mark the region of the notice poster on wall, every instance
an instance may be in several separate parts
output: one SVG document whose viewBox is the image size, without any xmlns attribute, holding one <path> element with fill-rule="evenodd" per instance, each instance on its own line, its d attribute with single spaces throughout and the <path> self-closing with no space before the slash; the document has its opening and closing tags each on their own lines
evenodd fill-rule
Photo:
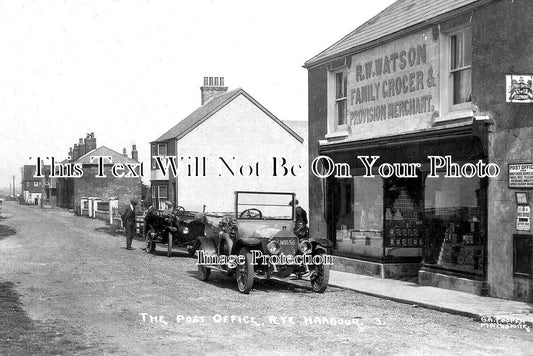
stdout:
<svg viewBox="0 0 533 356">
<path fill-rule="evenodd" d="M 528 206 L 518 206 L 517 218 L 516 223 L 516 229 L 520 231 L 530 231 L 530 207 Z"/>
<path fill-rule="evenodd" d="M 521 164 L 509 164 L 508 168 L 509 176 L 509 188 L 533 188 L 533 163 L 523 163 Z"/>
</svg>

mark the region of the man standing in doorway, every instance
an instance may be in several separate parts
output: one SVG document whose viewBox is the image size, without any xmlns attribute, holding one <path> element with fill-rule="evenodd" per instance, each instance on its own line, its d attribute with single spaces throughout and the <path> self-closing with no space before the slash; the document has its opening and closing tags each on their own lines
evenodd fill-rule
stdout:
<svg viewBox="0 0 533 356">
<path fill-rule="evenodd" d="M 122 218 L 123 224 L 125 228 L 126 238 L 126 250 L 132 250 L 131 244 L 132 244 L 134 230 L 135 228 L 135 208 L 137 205 L 137 201 L 134 199 L 132 199 L 129 205 L 126 209 L 124 213 L 122 214 Z"/>
</svg>

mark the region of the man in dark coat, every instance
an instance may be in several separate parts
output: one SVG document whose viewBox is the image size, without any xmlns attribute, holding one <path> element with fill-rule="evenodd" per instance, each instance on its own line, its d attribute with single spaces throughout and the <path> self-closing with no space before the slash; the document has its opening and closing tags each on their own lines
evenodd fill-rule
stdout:
<svg viewBox="0 0 533 356">
<path fill-rule="evenodd" d="M 301 207 L 299 206 L 299 202 L 296 198 L 294 202 L 295 210 L 295 225 L 297 226 L 301 225 L 306 226 L 308 223 L 307 214 L 305 210 Z"/>
<path fill-rule="evenodd" d="M 130 250 L 132 249 L 131 245 L 132 243 L 135 226 L 135 208 L 137 204 L 136 200 L 132 199 L 129 205 L 125 211 L 122 215 L 122 219 L 125 230 L 126 236 L 126 249 Z"/>
<path fill-rule="evenodd" d="M 296 198 L 295 200 L 290 202 L 289 205 L 294 206 L 294 231 L 297 236 L 301 238 L 306 237 L 307 233 L 307 227 L 308 221 L 306 212 L 303 208 L 299 206 L 299 202 Z"/>
</svg>

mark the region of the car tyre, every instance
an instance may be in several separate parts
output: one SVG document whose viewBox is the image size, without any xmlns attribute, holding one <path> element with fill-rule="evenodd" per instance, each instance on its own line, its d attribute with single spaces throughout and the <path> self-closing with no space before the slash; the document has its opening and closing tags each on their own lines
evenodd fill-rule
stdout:
<svg viewBox="0 0 533 356">
<path fill-rule="evenodd" d="M 314 292 L 319 293 L 323 293 L 327 288 L 329 280 L 330 270 L 330 265 L 326 264 L 321 264 L 316 266 L 312 273 L 310 277 L 311 285 Z"/>
<path fill-rule="evenodd" d="M 253 287 L 254 275 L 254 268 L 252 264 L 252 257 L 251 253 L 249 249 L 244 247 L 239 251 L 239 255 L 245 256 L 245 264 L 237 264 L 236 276 L 237 286 L 240 292 L 244 294 L 248 294 Z"/>
<path fill-rule="evenodd" d="M 145 248 L 145 252 L 148 253 L 153 253 L 155 250 L 155 243 L 151 240 L 150 236 L 154 236 L 152 235 L 155 234 L 155 230 L 151 227 L 147 232 L 145 236 L 145 241 L 146 243 Z"/>
<path fill-rule="evenodd" d="M 205 281 L 206 281 L 209 279 L 211 270 L 208 268 L 202 265 L 198 265 L 198 268 L 200 280 Z"/>
<path fill-rule="evenodd" d="M 187 250 L 189 257 L 194 258 L 198 247 L 196 242 L 195 244 L 187 246 Z"/>
<path fill-rule="evenodd" d="M 168 243 L 167 256 L 170 257 L 172 256 L 173 240 L 172 235 L 169 231 L 168 236 Z"/>
</svg>

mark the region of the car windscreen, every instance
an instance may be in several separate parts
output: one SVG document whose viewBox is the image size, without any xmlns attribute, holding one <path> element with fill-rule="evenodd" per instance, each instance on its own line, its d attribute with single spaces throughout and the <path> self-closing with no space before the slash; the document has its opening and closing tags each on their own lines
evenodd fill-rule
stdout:
<svg viewBox="0 0 533 356">
<path fill-rule="evenodd" d="M 268 193 L 246 192 L 236 192 L 236 206 L 237 218 L 248 219 L 264 219 L 287 220 L 293 220 L 293 208 L 292 204 L 294 195 L 290 193 Z"/>
</svg>

